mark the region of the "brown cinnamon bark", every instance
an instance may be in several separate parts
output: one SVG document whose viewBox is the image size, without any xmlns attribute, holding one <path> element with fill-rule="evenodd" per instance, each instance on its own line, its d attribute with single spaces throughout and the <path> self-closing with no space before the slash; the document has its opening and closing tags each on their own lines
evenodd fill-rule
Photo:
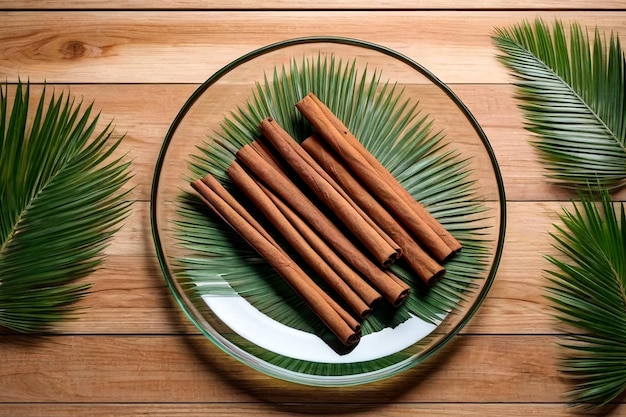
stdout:
<svg viewBox="0 0 626 417">
<path fill-rule="evenodd" d="M 365 302 L 368 306 L 372 307 L 382 298 L 380 293 L 373 288 L 365 281 L 329 246 L 325 242 L 311 227 L 274 193 L 262 184 L 259 184 L 263 189 L 290 222 L 316 251 L 333 269 Z"/>
<path fill-rule="evenodd" d="M 399 284 L 397 285 L 402 285 L 405 283 L 402 280 L 390 271 L 389 270 L 385 270 L 386 274 L 388 275 L 390 279 L 397 283 Z M 410 295 L 407 293 L 404 295 L 406 299 Z"/>
<path fill-rule="evenodd" d="M 318 233 L 314 230 L 287 204 L 275 193 L 259 180 L 258 184 L 287 218 L 292 223 L 311 245 L 337 273 L 364 301 L 369 307 L 373 307 L 383 296 L 370 285 L 323 240 Z M 269 164 L 277 175 L 281 175 L 284 181 L 291 182 L 281 164 L 268 149 L 263 142 L 257 140 L 247 145 L 250 149 L 243 152 L 256 151 L 261 157 L 264 163 Z"/>
<path fill-rule="evenodd" d="M 261 132 L 283 158 L 318 197 L 347 227 L 354 235 L 370 252 L 381 266 L 386 267 L 392 264 L 398 258 L 398 245 L 394 243 L 393 247 L 389 244 L 390 239 L 382 236 L 387 234 L 376 228 L 362 216 L 366 215 L 355 208 L 353 204 L 329 182 L 329 179 L 334 183 L 317 163 L 307 155 L 297 142 L 271 118 L 266 118 L 261 122 L 259 127 Z"/>
<path fill-rule="evenodd" d="M 300 153 L 302 157 L 322 175 L 324 179 L 328 181 L 359 213 L 363 219 L 369 223 L 376 231 L 380 235 L 397 251 L 396 259 L 402 258 L 402 249 L 399 244 L 392 239 L 345 191 L 323 168 L 316 163 L 313 165 L 314 159 L 298 144 L 293 148 Z M 284 168 L 267 148 L 262 141 L 256 140 L 249 145 L 258 152 L 267 162 L 272 164 L 276 169 L 284 172 Z"/>
<path fill-rule="evenodd" d="M 336 190 L 360 215 L 396 252 L 396 260 L 402 257 L 402 250 L 399 244 L 394 241 L 345 191 L 312 157 L 302 148 L 304 147 L 294 141 L 287 141 L 298 154 L 310 165 L 315 169 L 317 173 L 336 189 Z M 274 156 L 267 148 L 263 142 L 257 140 L 251 143 L 251 146 L 257 150 L 262 156 L 273 163 L 282 170 L 284 171 Z"/>
<path fill-rule="evenodd" d="M 236 186 L 244 192 L 255 205 L 285 238 L 292 247 L 299 253 L 302 258 L 350 307 L 360 318 L 367 318 L 371 310 L 355 291 L 350 288 L 346 283 L 326 262 L 283 213 L 272 200 L 268 194 L 269 190 L 265 189 L 235 161 L 229 167 L 226 172 Z"/>
<path fill-rule="evenodd" d="M 424 206 L 414 199 L 411 195 L 385 167 L 378 160 L 375 156 L 371 154 L 355 136 L 351 134 L 347 128 L 339 118 L 314 94 L 309 95 L 317 105 L 340 133 L 344 136 L 345 140 L 357 150 L 369 163 L 374 169 L 393 189 L 419 216 L 423 218 L 426 222 L 441 238 L 453 252 L 459 251 L 462 247 L 461 243 L 436 219 L 430 213 Z"/>
<path fill-rule="evenodd" d="M 421 248 L 405 229 L 368 191 L 323 143 L 316 133 L 302 142 L 302 148 L 308 152 L 331 177 L 335 179 L 360 207 L 386 231 L 400 246 L 404 253 L 402 261 L 428 285 L 431 285 L 442 277 L 446 270 Z"/>
<path fill-rule="evenodd" d="M 364 183 L 394 214 L 404 226 L 412 232 L 437 260 L 441 262 L 450 256 L 453 252 L 442 239 L 418 214 L 414 212 L 407 202 L 396 193 L 393 189 L 377 172 L 359 151 L 344 139 L 348 131 L 341 133 L 332 123 L 310 94 L 297 103 L 297 107 L 323 139 Z"/>
<path fill-rule="evenodd" d="M 398 305 L 399 300 L 403 301 L 402 294 L 410 289 L 389 280 L 385 272 L 376 265 L 349 240 L 303 193 L 297 186 L 290 181 L 270 164 L 266 163 L 262 157 L 247 144 L 237 152 L 237 159 L 252 172 L 266 185 L 286 202 L 315 230 L 323 237 L 330 246 L 334 248 L 342 258 L 367 278 L 374 287 L 393 305 Z"/>
<path fill-rule="evenodd" d="M 262 183 L 258 182 L 261 187 L 281 211 L 311 245 L 337 273 L 365 302 L 369 307 L 373 307 L 383 296 L 371 286 L 347 263 L 297 214 L 273 192 Z M 285 172 L 284 168 L 280 163 L 268 149 L 263 142 L 257 141 L 250 143 L 249 147 L 257 152 L 263 158 L 265 162 L 271 165 L 286 181 L 290 181 Z"/>
<path fill-rule="evenodd" d="M 268 144 L 263 141 L 259 140 L 255 140 L 248 145 L 262 156 L 265 161 L 270 164 L 276 169 L 286 175 L 286 170 L 284 165 L 277 159 L 275 154 L 270 151 Z"/>
<path fill-rule="evenodd" d="M 216 178 L 211 175 L 207 175 L 200 179 L 206 186 L 220 197 L 227 204 L 264 236 L 268 240 L 273 241 L 272 237 L 252 215 L 233 197 Z M 192 182 L 191 186 L 199 192 L 198 189 L 205 190 Z"/>
<path fill-rule="evenodd" d="M 249 217 L 240 213 L 246 210 L 237 203 L 237 208 L 233 207 L 215 191 L 206 184 L 210 181 L 195 180 L 191 185 L 202 197 L 205 203 L 219 216 L 236 231 L 256 250 L 299 295 L 338 338 L 346 345 L 352 345 L 360 340 L 360 326 L 357 322 L 347 323 L 344 318 L 329 301 L 327 297 L 290 257 L 273 241 L 266 237 L 266 232 L 262 232 L 245 219 Z M 221 194 L 227 190 L 219 190 Z"/>
</svg>

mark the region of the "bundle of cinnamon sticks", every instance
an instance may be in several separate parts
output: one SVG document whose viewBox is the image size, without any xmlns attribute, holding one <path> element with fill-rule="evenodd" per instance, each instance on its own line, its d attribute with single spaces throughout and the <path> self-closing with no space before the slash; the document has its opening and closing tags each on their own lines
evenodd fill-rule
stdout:
<svg viewBox="0 0 626 417">
<path fill-rule="evenodd" d="M 356 344 L 362 335 L 360 321 L 367 317 L 377 302 L 383 298 L 394 306 L 400 306 L 410 294 L 410 287 L 387 269 L 396 261 L 402 262 L 429 286 L 442 277 L 445 271 L 441 263 L 462 248 L 460 244 L 421 204 L 417 202 L 368 150 L 348 130 L 324 103 L 311 92 L 295 105 L 316 131 L 300 144 L 293 138 L 270 116 L 259 123 L 262 137 L 236 151 L 236 159 L 227 170 L 228 176 L 321 279 L 332 289 L 333 296 L 322 289 L 287 253 L 272 236 L 216 179 L 209 175 L 191 184 L 209 207 L 235 230 L 264 258 L 345 345 Z M 294 172 L 305 185 L 304 190 L 289 177 Z"/>
</svg>

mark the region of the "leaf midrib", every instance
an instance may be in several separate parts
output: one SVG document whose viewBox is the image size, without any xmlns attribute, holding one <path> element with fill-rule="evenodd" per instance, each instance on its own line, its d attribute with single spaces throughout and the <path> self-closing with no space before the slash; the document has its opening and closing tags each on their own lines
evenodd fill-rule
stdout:
<svg viewBox="0 0 626 417">
<path fill-rule="evenodd" d="M 53 174 L 49 176 L 47 180 L 43 183 L 21 211 L 11 229 L 6 240 L 0 247 L 0 259 L 2 259 L 14 236 L 16 235 L 17 231 L 25 216 L 31 208 L 33 203 L 50 184 L 61 174 L 62 174 L 66 167 L 70 165 L 80 154 L 81 150 L 79 151 L 66 160 Z"/>
<path fill-rule="evenodd" d="M 599 115 L 578 92 L 574 89 L 570 83 L 566 81 L 563 77 L 551 68 L 544 60 L 537 56 L 523 45 L 515 40 L 510 39 L 514 44 L 538 62 L 550 73 L 563 83 L 570 92 L 576 97 L 601 125 L 609 135 L 624 152 L 626 155 L 626 144 L 622 144 L 617 135 L 604 121 Z"/>
</svg>

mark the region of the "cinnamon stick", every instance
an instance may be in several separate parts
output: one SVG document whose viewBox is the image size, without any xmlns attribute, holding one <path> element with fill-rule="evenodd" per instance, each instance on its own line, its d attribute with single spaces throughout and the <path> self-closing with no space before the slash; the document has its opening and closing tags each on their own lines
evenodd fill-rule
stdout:
<svg viewBox="0 0 626 417">
<path fill-rule="evenodd" d="M 216 178 L 211 175 L 207 175 L 200 179 L 207 187 L 215 193 L 227 204 L 249 223 L 267 239 L 273 241 L 272 237 L 258 221 L 241 205 L 237 199 L 233 197 Z M 198 189 L 206 191 L 203 187 L 199 187 L 198 184 L 191 183 L 192 187 L 202 195 Z"/>
<path fill-rule="evenodd" d="M 365 302 L 371 308 L 382 298 L 380 293 L 373 288 L 347 263 L 299 216 L 282 200 L 277 195 L 261 182 L 258 182 L 259 185 L 291 223 L 307 241 L 324 259 L 337 273 Z M 283 177 L 285 181 L 290 181 L 282 165 L 267 148 L 263 142 L 256 140 L 246 146 L 258 153 L 264 161 L 274 168 L 275 172 Z"/>
<path fill-rule="evenodd" d="M 317 105 L 340 133 L 344 136 L 345 140 L 359 152 L 369 163 L 374 169 L 412 209 L 437 233 L 453 252 L 459 251 L 462 247 L 461 243 L 435 218 L 434 218 L 426 208 L 412 197 L 412 196 L 384 166 L 378 160 L 375 156 L 371 154 L 355 136 L 351 134 L 347 128 L 343 123 L 318 97 L 311 93 L 310 96 Z"/>
<path fill-rule="evenodd" d="M 260 131 L 284 159 L 317 196 L 347 227 L 355 236 L 370 252 L 381 266 L 386 267 L 392 264 L 398 258 L 398 245 L 394 243 L 393 248 L 389 243 L 391 239 L 382 236 L 387 234 L 375 227 L 362 216 L 366 215 L 356 208 L 346 198 L 329 180 L 333 182 L 316 162 L 308 156 L 297 142 L 277 123 L 271 118 L 266 118 L 259 125 Z"/>
<path fill-rule="evenodd" d="M 366 281 L 361 278 L 356 271 L 337 254 L 307 223 L 273 192 L 262 183 L 257 182 L 274 203 L 308 242 L 352 289 L 363 299 L 368 306 L 373 307 L 382 298 L 380 293 L 370 286 Z M 263 142 L 256 140 L 249 144 L 249 147 L 254 150 L 269 164 L 275 169 L 278 174 L 283 176 L 286 181 L 290 181 L 282 165 L 267 148 Z"/>
<path fill-rule="evenodd" d="M 263 158 L 249 145 L 245 145 L 236 154 L 237 158 L 265 184 L 286 202 L 324 238 L 328 244 L 336 250 L 340 256 L 370 281 L 391 304 L 396 305 L 403 300 L 403 295 L 410 290 L 408 286 L 402 286 L 389 280 L 388 276 L 351 242 L 306 196 L 300 189 L 270 164 L 264 162 Z"/>
<path fill-rule="evenodd" d="M 294 141 L 295 145 L 293 147 L 314 169 L 346 199 L 362 217 L 366 221 L 375 229 L 377 233 L 383 237 L 396 251 L 396 259 L 402 258 L 402 249 L 399 244 L 394 241 L 350 196 L 320 165 L 306 152 L 302 146 Z M 262 141 L 256 140 L 249 144 L 253 148 L 269 163 L 271 163 L 279 170 L 284 171 L 284 167 L 279 163 L 271 152 L 270 152 Z"/>
<path fill-rule="evenodd" d="M 389 277 L 392 280 L 400 285 L 403 285 L 404 283 L 404 282 L 389 270 L 386 270 L 385 272 Z M 405 297 L 408 298 L 408 295 L 410 294 L 406 294 Z"/>
<path fill-rule="evenodd" d="M 336 189 L 339 194 L 351 205 L 368 224 L 391 246 L 396 250 L 396 260 L 402 257 L 402 248 L 367 214 L 331 176 L 302 148 L 304 147 L 294 141 L 287 141 L 298 154 L 310 165 L 315 169 L 317 173 Z M 251 147 L 255 148 L 267 161 L 272 163 L 284 172 L 284 169 L 265 145 L 262 141 L 257 140 L 251 143 Z"/>
<path fill-rule="evenodd" d="M 340 133 L 323 111 L 309 94 L 295 105 L 324 140 L 365 184 L 395 215 L 420 241 L 430 252 L 437 261 L 441 262 L 448 258 L 453 252 L 442 239 L 424 220 L 421 216 L 414 212 L 407 202 L 396 193 L 393 189 L 378 173 L 358 150 L 345 140 L 345 133 Z"/>
<path fill-rule="evenodd" d="M 208 181 L 196 180 L 191 185 L 201 196 L 203 200 L 213 211 L 242 236 L 277 272 L 300 296 L 337 337 L 346 345 L 352 345 L 360 339 L 360 325 L 355 321 L 348 323 L 345 319 L 345 315 L 338 312 L 336 306 L 332 305 L 328 298 L 304 272 L 273 240 L 266 237 L 266 233 L 259 230 L 247 220 L 248 216 L 240 214 L 246 210 L 237 203 L 234 208 L 220 196 L 225 190 L 220 189 L 219 193 L 208 186 L 206 182 L 213 183 L 210 179 Z"/>
<path fill-rule="evenodd" d="M 306 150 L 332 178 L 334 178 L 362 209 L 374 220 L 400 245 L 404 254 L 402 261 L 428 285 L 431 285 L 442 277 L 446 270 L 421 248 L 405 229 L 368 191 L 323 143 L 316 132 L 302 142 L 302 148 Z"/>
<path fill-rule="evenodd" d="M 260 184 L 263 189 L 290 222 L 301 234 L 315 250 L 333 269 L 365 302 L 368 306 L 372 307 L 382 298 L 380 294 L 366 282 L 317 234 L 311 227 L 274 193 L 262 184 Z"/>
<path fill-rule="evenodd" d="M 248 145 L 262 156 L 265 161 L 270 164 L 276 169 L 287 176 L 285 167 L 268 148 L 267 144 L 263 141 L 259 140 L 255 140 Z"/>
<path fill-rule="evenodd" d="M 226 172 L 236 186 L 244 192 L 255 205 L 285 238 L 288 242 L 300 255 L 305 262 L 338 294 L 360 318 L 366 318 L 372 310 L 346 283 L 326 262 L 301 234 L 271 199 L 268 194 L 269 190 L 265 189 L 235 161 L 228 168 Z"/>
</svg>

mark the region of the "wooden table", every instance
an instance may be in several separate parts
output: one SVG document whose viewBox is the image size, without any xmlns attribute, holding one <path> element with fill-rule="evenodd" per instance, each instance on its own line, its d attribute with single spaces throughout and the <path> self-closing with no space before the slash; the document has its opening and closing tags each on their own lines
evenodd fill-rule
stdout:
<svg viewBox="0 0 626 417">
<path fill-rule="evenodd" d="M 67 90 L 102 109 L 102 120 L 114 120 L 117 132 L 127 134 L 123 147 L 133 158 L 133 212 L 108 249 L 104 267 L 88 278 L 94 290 L 81 304 L 85 309 L 79 320 L 61 325 L 53 336 L 37 338 L 8 334 L 0 334 L 0 416 L 110 416 L 290 415 L 308 413 L 374 416 L 568 416 L 561 394 L 568 386 L 555 369 L 559 331 L 542 296 L 544 253 L 551 253 L 551 226 L 570 196 L 545 182 L 514 100 L 510 76 L 495 58 L 496 52 L 490 37 L 495 29 L 539 16 L 548 21 L 556 18 L 619 33 L 626 39 L 626 3 L 622 0 L 493 1 L 351 0 L 287 1 L 222 0 L 214 3 L 198 0 L 85 0 L 42 0 L 37 2 L 0 0 L 0 78 L 13 82 L 20 78 L 39 84 L 45 81 L 58 90 Z M 422 366 L 386 381 L 356 388 L 336 389 L 305 388 L 266 377 L 232 360 L 199 334 L 173 301 L 157 263 L 149 225 L 149 194 L 154 165 L 164 136 L 175 115 L 195 88 L 222 66 L 245 53 L 272 42 L 307 35 L 333 35 L 359 38 L 392 48 L 415 59 L 447 83 L 467 105 L 486 132 L 498 158 L 505 181 L 509 221 L 504 254 L 493 288 L 478 314 L 448 348 Z M 611 415 L 626 415 L 626 404 L 620 403 Z"/>
</svg>

